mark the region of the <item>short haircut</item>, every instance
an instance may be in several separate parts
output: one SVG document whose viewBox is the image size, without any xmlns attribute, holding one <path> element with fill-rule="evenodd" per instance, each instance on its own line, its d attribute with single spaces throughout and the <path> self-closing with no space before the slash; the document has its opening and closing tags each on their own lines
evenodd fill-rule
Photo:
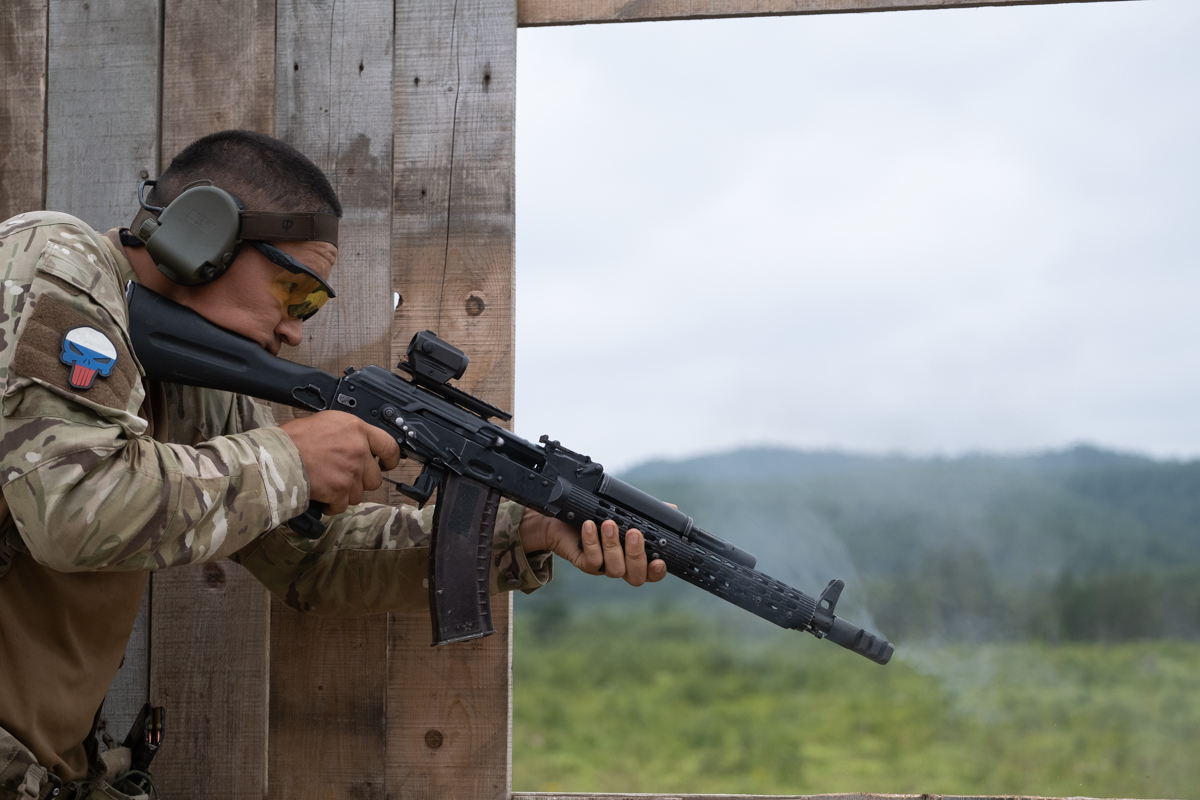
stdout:
<svg viewBox="0 0 1200 800">
<path fill-rule="evenodd" d="M 335 191 L 323 172 L 309 159 L 289 144 L 259 133 L 242 130 L 225 130 L 198 139 L 183 149 L 160 176 L 148 201 L 154 205 L 165 206 L 181 194 L 185 186 L 197 180 L 209 180 L 216 186 L 232 193 L 251 211 L 294 213 L 326 213 L 341 217 L 343 212 Z"/>
</svg>

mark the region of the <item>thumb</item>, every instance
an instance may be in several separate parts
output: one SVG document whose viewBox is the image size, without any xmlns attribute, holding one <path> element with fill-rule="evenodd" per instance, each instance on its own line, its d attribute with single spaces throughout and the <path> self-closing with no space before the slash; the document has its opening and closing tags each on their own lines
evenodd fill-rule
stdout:
<svg viewBox="0 0 1200 800">
<path fill-rule="evenodd" d="M 379 458 L 382 469 L 387 470 L 393 469 L 398 465 L 400 458 L 400 449 L 395 439 L 389 434 L 381 429 L 364 422 L 367 429 L 368 444 L 373 455 Z"/>
</svg>

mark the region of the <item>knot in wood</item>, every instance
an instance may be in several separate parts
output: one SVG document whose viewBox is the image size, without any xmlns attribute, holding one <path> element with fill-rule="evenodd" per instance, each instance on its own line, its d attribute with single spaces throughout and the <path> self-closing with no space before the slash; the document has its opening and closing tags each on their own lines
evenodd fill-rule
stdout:
<svg viewBox="0 0 1200 800">
<path fill-rule="evenodd" d="M 441 747 L 444 741 L 443 734 L 439 731 L 435 729 L 431 729 L 426 732 L 424 736 L 424 740 L 427 746 L 432 749 L 437 749 Z"/>
<path fill-rule="evenodd" d="M 203 568 L 203 574 L 206 588 L 217 588 L 221 586 L 225 583 L 225 576 L 224 571 L 221 566 L 215 563 L 206 563 Z"/>
</svg>

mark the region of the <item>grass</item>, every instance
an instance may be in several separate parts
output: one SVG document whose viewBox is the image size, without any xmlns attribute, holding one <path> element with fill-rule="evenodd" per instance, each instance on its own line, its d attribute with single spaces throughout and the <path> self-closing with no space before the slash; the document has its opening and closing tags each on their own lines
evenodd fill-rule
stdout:
<svg viewBox="0 0 1200 800">
<path fill-rule="evenodd" d="M 518 614 L 515 622 L 513 785 L 516 791 L 671 792 L 773 794 L 848 792 L 1200 798 L 1200 643 L 1170 641 L 1052 646 L 1024 643 L 899 648 L 893 663 L 882 668 L 838 647 L 786 630 L 755 639 L 666 609 L 660 613 L 600 613 L 574 621 L 552 614 Z"/>
</svg>

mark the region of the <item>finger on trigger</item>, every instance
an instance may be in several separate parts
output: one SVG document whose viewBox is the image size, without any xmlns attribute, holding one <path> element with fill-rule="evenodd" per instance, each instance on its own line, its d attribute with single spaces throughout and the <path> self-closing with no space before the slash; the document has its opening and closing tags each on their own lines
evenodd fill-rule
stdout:
<svg viewBox="0 0 1200 800">
<path fill-rule="evenodd" d="M 364 489 L 369 490 L 374 490 L 379 488 L 382 484 L 382 473 L 379 465 L 373 457 L 366 462 L 362 477 L 362 484 Z"/>
</svg>

